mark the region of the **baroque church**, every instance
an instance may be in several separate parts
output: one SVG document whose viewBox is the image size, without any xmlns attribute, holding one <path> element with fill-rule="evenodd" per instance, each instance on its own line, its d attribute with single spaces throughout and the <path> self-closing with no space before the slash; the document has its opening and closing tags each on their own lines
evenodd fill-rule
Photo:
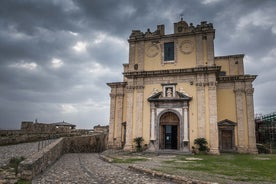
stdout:
<svg viewBox="0 0 276 184">
<path fill-rule="evenodd" d="M 256 153 L 253 94 L 254 90 L 252 84 L 257 76 L 244 74 L 243 54 L 220 56 L 214 56 L 214 48 L 215 30 L 212 23 L 203 22 L 195 26 L 182 20 L 174 24 L 174 34 L 165 34 L 165 25 L 158 25 L 156 30 L 152 32 L 148 29 L 145 33 L 138 30 L 133 30 L 128 40 L 129 44 L 129 63 L 123 65 L 123 82 L 114 82 L 106 84 L 111 88 L 110 99 L 110 119 L 108 144 L 109 148 L 121 148 L 132 151 L 135 147 L 134 138 L 143 137 L 145 146 L 151 151 L 176 150 L 187 152 L 192 151 L 193 141 L 197 138 L 206 138 L 211 153 L 216 154 L 224 152 Z"/>
</svg>

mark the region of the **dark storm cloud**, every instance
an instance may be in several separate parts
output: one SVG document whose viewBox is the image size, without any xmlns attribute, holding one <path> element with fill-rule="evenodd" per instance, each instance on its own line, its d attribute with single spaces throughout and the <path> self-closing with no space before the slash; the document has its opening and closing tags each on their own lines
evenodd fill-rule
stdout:
<svg viewBox="0 0 276 184">
<path fill-rule="evenodd" d="M 28 35 L 33 35 L 37 32 L 40 27 L 49 29 L 53 31 L 62 30 L 71 30 L 73 31 L 77 29 L 78 24 L 75 23 L 75 13 L 78 9 L 75 9 L 73 4 L 70 5 L 70 1 L 41 0 L 39 1 L 33 0 L 27 1 L 6 0 L 1 1 L 0 14 L 3 20 L 2 24 L 9 26 L 14 26 L 15 29 Z"/>
<path fill-rule="evenodd" d="M 176 0 L 169 3 L 158 0 L 125 1 L 121 0 L 117 1 L 109 0 L 102 1 L 80 0 L 43 0 L 39 1 L 33 0 L 3 0 L 0 7 L 0 125 L 0 129 L 9 128 L 19 128 L 20 122 L 24 120 L 38 120 L 44 122 L 66 121 L 76 123 L 79 128 L 90 128 L 99 123 L 108 123 L 109 113 L 109 89 L 105 83 L 122 80 L 123 64 L 128 62 L 128 44 L 127 40 L 132 30 L 138 29 L 145 32 L 149 27 L 153 32 L 158 24 L 164 24 L 166 28 L 166 34 L 171 34 L 173 30 L 173 23 L 179 21 L 181 16 L 189 23 L 196 25 L 205 20 L 214 24 L 216 30 L 215 49 L 216 55 L 245 54 L 245 68 L 247 73 L 259 75 L 255 83 L 255 108 L 257 112 L 267 113 L 275 110 L 275 104 L 272 99 L 276 98 L 273 88 L 276 84 L 274 75 L 275 71 L 276 44 L 275 1 L 269 0 L 236 0 L 232 1 L 222 0 Z"/>
</svg>

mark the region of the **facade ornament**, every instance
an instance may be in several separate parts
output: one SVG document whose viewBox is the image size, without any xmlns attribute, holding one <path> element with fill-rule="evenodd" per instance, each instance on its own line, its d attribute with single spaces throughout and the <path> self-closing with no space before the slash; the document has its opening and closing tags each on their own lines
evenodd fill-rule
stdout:
<svg viewBox="0 0 276 184">
<path fill-rule="evenodd" d="M 168 88 L 166 96 L 168 97 L 172 97 L 172 89 L 170 88 Z"/>
<path fill-rule="evenodd" d="M 153 90 L 151 94 L 151 96 L 152 96 L 158 93 L 159 92 L 157 88 L 153 88 Z"/>
<path fill-rule="evenodd" d="M 183 87 L 180 87 L 179 90 L 179 92 L 189 97 L 191 97 L 187 92 L 183 90 Z"/>
</svg>

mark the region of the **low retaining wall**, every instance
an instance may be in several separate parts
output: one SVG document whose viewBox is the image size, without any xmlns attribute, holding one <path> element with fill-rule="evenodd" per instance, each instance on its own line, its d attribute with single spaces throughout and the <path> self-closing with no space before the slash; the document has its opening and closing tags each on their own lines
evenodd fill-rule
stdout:
<svg viewBox="0 0 276 184">
<path fill-rule="evenodd" d="M 63 138 L 59 138 L 59 139 L 55 141 L 31 156 L 20 163 L 18 169 L 19 173 L 19 177 L 26 180 L 32 180 L 33 177 L 42 172 L 50 165 L 54 163 L 64 152 L 63 151 L 63 144 L 64 140 Z"/>
<path fill-rule="evenodd" d="M 89 136 L 67 137 L 58 139 L 41 150 L 20 163 L 18 170 L 18 176 L 22 179 L 27 180 L 31 180 L 37 175 L 44 171 L 57 160 L 65 153 L 76 153 L 101 152 L 105 150 L 107 146 L 107 136 L 106 132 L 101 134 L 97 134 Z"/>
</svg>

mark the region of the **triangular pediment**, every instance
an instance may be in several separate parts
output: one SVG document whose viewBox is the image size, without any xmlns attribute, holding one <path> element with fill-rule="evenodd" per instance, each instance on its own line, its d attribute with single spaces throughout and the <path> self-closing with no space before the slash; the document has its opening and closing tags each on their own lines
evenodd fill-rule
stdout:
<svg viewBox="0 0 276 184">
<path fill-rule="evenodd" d="M 226 119 L 218 122 L 218 126 L 235 126 L 238 124 L 230 120 Z"/>
<path fill-rule="evenodd" d="M 174 97 L 163 97 L 163 92 L 159 92 L 155 94 L 154 94 L 148 98 L 149 103 L 150 102 L 155 101 L 169 101 L 167 100 L 172 101 L 189 101 L 193 98 L 191 97 L 190 97 L 180 92 L 176 91 L 176 93 Z"/>
</svg>

